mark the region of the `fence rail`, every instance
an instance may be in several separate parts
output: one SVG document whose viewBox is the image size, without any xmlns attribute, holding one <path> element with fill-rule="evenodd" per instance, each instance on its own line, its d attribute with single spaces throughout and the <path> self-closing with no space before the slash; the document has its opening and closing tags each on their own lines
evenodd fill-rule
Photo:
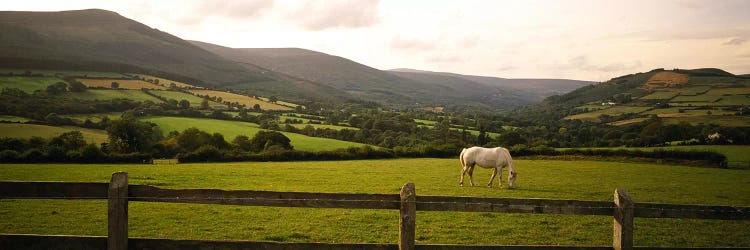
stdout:
<svg viewBox="0 0 750 250">
<path fill-rule="evenodd" d="M 109 183 L 25 182 L 0 182 L 0 199 L 108 199 L 108 237 L 0 234 L 0 249 L 14 249 L 18 246 L 37 248 L 59 248 L 100 249 L 106 246 L 110 249 L 146 248 L 159 249 L 201 249 L 212 246 L 229 249 L 261 248 L 266 249 L 308 249 L 313 248 L 332 249 L 552 249 L 668 249 L 656 248 L 632 247 L 633 217 L 652 218 L 683 218 L 729 220 L 750 220 L 750 207 L 692 205 L 649 203 L 634 203 L 625 190 L 615 190 L 614 202 L 569 200 L 435 196 L 418 196 L 412 183 L 405 184 L 400 194 L 360 194 L 338 193 L 283 192 L 263 191 L 203 189 L 166 189 L 144 185 L 127 185 L 127 173 L 115 173 Z M 127 238 L 127 201 L 191 203 L 259 206 L 367 209 L 400 209 L 398 244 L 348 244 L 223 241 L 207 241 L 131 238 Z M 597 215 L 613 216 L 613 246 L 605 247 L 559 246 L 477 246 L 455 245 L 415 245 L 415 223 L 416 211 L 444 211 Z"/>
</svg>

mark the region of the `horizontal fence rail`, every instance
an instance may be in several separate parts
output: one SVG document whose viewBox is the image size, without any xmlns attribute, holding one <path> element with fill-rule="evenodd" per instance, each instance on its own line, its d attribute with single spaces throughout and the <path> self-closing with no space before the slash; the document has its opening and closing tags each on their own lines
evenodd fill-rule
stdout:
<svg viewBox="0 0 750 250">
<path fill-rule="evenodd" d="M 111 183 L 25 182 L 18 181 L 0 182 L 0 199 L 109 199 L 109 237 L 0 234 L 0 249 L 31 248 L 61 248 L 100 249 L 106 246 L 110 249 L 200 249 L 211 248 L 234 249 L 308 249 L 312 248 L 331 249 L 538 249 L 666 249 L 670 248 L 632 247 L 632 218 L 679 218 L 729 220 L 750 220 L 750 207 L 645 203 L 634 203 L 624 190 L 615 190 L 615 202 L 517 198 L 493 198 L 438 196 L 418 196 L 412 183 L 403 186 L 401 194 L 369 194 L 290 192 L 206 189 L 167 189 L 145 185 L 127 185 L 127 173 L 114 173 Z M 399 244 L 339 244 L 230 241 L 211 241 L 127 238 L 127 205 L 128 201 L 214 204 L 258 206 L 363 209 L 396 209 L 401 210 Z M 416 211 L 448 211 L 585 215 L 614 216 L 614 245 L 609 247 L 558 246 L 477 246 L 455 245 L 416 245 L 414 239 Z"/>
</svg>

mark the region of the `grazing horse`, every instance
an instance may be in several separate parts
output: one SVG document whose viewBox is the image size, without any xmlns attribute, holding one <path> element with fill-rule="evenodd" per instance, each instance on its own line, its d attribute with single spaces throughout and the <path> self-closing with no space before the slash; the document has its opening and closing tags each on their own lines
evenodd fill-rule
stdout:
<svg viewBox="0 0 750 250">
<path fill-rule="evenodd" d="M 494 170 L 487 187 L 490 187 L 496 175 L 498 175 L 499 187 L 502 188 L 502 169 L 507 166 L 509 168 L 508 185 L 509 188 L 513 188 L 513 184 L 518 173 L 515 171 L 511 156 L 507 149 L 500 147 L 492 148 L 472 147 L 470 148 L 464 148 L 460 154 L 460 160 L 462 167 L 460 182 L 460 186 L 463 186 L 463 181 L 465 173 L 468 171 L 470 183 L 474 187 L 473 178 L 473 174 L 474 166 L 477 165 L 484 168 L 493 168 Z"/>
</svg>

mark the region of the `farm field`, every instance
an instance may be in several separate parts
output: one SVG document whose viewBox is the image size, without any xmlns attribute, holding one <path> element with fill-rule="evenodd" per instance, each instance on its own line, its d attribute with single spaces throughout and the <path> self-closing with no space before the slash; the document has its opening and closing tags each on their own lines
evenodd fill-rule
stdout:
<svg viewBox="0 0 750 250">
<path fill-rule="evenodd" d="M 732 127 L 750 127 L 750 117 L 746 116 L 696 116 L 692 117 L 684 117 L 666 118 L 663 120 L 665 124 L 678 124 L 684 121 L 689 123 L 693 125 L 702 124 L 715 124 L 723 126 Z"/>
<path fill-rule="evenodd" d="M 238 135 L 245 135 L 251 138 L 258 132 L 262 130 L 257 124 L 253 123 L 234 121 L 229 121 L 210 119 L 176 117 L 148 117 L 140 120 L 156 123 L 165 134 L 171 131 L 182 131 L 188 128 L 195 127 L 210 133 L 220 132 L 226 141 L 230 142 Z M 360 147 L 366 145 L 358 143 L 323 138 L 311 137 L 295 133 L 281 132 L 290 139 L 294 149 L 304 151 L 327 151 L 351 147 Z"/>
<path fill-rule="evenodd" d="M 111 79 L 76 79 L 85 85 L 90 88 L 105 88 L 110 89 L 112 82 L 116 82 L 119 84 L 118 89 L 139 90 L 143 88 L 150 89 L 155 89 L 164 90 L 168 88 L 166 87 L 150 83 L 145 81 L 139 80 L 133 80 Z"/>
<path fill-rule="evenodd" d="M 201 164 L 183 164 L 168 166 L 120 164 L 0 164 L 0 180 L 46 181 L 107 182 L 112 172 L 125 171 L 129 173 L 129 183 L 153 185 L 168 188 L 213 188 L 217 189 L 365 193 L 397 193 L 405 182 L 415 182 L 417 195 L 436 195 L 494 197 L 522 197 L 611 201 L 614 188 L 626 188 L 636 202 L 649 202 L 749 206 L 750 193 L 746 192 L 750 171 L 649 164 L 583 161 L 515 160 L 519 174 L 516 189 L 510 190 L 484 187 L 491 171 L 479 168 L 475 173 L 477 187 L 458 187 L 459 167 L 455 159 L 393 159 L 388 160 L 331 161 L 327 162 L 276 162 Z M 186 239 L 266 240 L 300 242 L 395 243 L 397 239 L 398 214 L 397 210 L 363 210 L 257 207 L 218 205 L 130 202 L 129 237 L 152 237 Z M 612 216 L 591 216 L 446 212 L 417 212 L 417 244 L 526 245 L 582 245 L 611 246 Z M 0 233 L 15 233 L 106 235 L 106 200 L 0 200 Z M 635 218 L 634 244 L 640 246 L 704 247 L 749 247 L 750 243 L 750 221 L 724 221 L 681 219 L 649 219 Z"/>
<path fill-rule="evenodd" d="M 78 92 L 74 93 L 70 92 L 64 94 L 72 98 L 76 98 L 86 100 L 101 100 L 124 99 L 129 99 L 135 101 L 151 101 L 155 103 L 161 103 L 162 101 L 139 90 L 109 90 L 93 89 L 89 89 L 84 92 Z"/>
<path fill-rule="evenodd" d="M 77 127 L 67 126 L 59 127 L 43 125 L 10 123 L 0 123 L 0 137 L 26 138 L 30 138 L 33 136 L 37 136 L 47 138 L 58 136 L 63 133 L 76 130 L 80 131 L 87 142 L 99 144 L 108 140 L 108 136 L 105 130 L 100 130 Z"/>
<path fill-rule="evenodd" d="M 617 126 L 627 125 L 631 124 L 638 123 L 648 120 L 648 118 L 631 118 L 633 119 L 622 120 L 608 123 L 608 125 Z"/>
<path fill-rule="evenodd" d="M 670 99 L 680 94 L 680 92 L 672 91 L 656 91 L 648 95 L 642 97 L 639 99 L 650 100 L 657 100 Z"/>
<path fill-rule="evenodd" d="M 698 86 L 694 87 L 690 87 L 682 90 L 680 92 L 681 95 L 697 95 L 706 93 L 707 91 L 711 89 L 711 86 Z"/>
<path fill-rule="evenodd" d="M 153 94 L 168 99 L 173 99 L 178 101 L 185 100 L 189 101 L 191 107 L 199 107 L 204 99 L 193 95 L 181 92 L 176 91 L 158 90 L 149 91 Z M 213 101 L 208 100 L 210 106 L 219 105 L 223 105 Z"/>
<path fill-rule="evenodd" d="M 598 117 L 602 115 L 618 116 L 629 113 L 640 113 L 651 109 L 651 107 L 644 107 L 622 106 L 614 106 L 609 108 L 590 112 L 586 113 L 573 115 L 565 117 L 564 119 L 573 120 L 577 119 L 584 120 L 594 120 L 598 121 Z"/>
<path fill-rule="evenodd" d="M 727 96 L 722 96 L 720 100 L 717 103 L 724 106 L 737 105 L 750 105 L 750 98 L 749 96 L 741 95 L 731 95 Z"/>
<path fill-rule="evenodd" d="M 103 113 L 83 114 L 61 115 L 59 116 L 64 117 L 70 118 L 72 119 L 78 123 L 82 123 L 87 119 L 91 120 L 93 122 L 99 122 L 103 119 L 101 118 L 106 116 L 106 117 L 111 120 L 120 119 L 122 116 L 122 112 L 112 112 L 108 113 Z"/>
<path fill-rule="evenodd" d="M 10 77 L 4 76 L 0 76 L 0 89 L 9 88 L 16 88 L 20 89 L 25 92 L 30 94 L 37 90 L 45 90 L 47 86 L 51 85 L 58 82 L 63 82 L 63 80 L 58 78 L 52 77 L 28 77 L 14 76 Z"/>
<path fill-rule="evenodd" d="M 344 129 L 355 130 L 360 130 L 359 128 L 344 126 L 337 125 L 323 124 L 310 124 L 305 123 L 301 124 L 288 124 L 298 129 L 303 129 L 307 126 L 311 126 L 316 129 L 325 129 L 340 130 Z"/>
<path fill-rule="evenodd" d="M 235 102 L 246 105 L 246 107 L 251 108 L 256 104 L 259 104 L 261 109 L 266 110 L 292 110 L 292 108 L 271 103 L 255 99 L 251 97 L 226 92 L 211 90 L 188 90 L 192 93 L 198 95 L 207 95 L 213 97 L 221 97 L 225 101 L 231 102 Z"/>
<path fill-rule="evenodd" d="M 704 95 L 688 96 L 678 96 L 670 100 L 672 102 L 714 102 L 718 100 L 718 99 L 722 97 L 721 95 L 716 95 L 702 94 Z"/>
<path fill-rule="evenodd" d="M 7 122 L 16 122 L 21 123 L 31 121 L 30 119 L 23 117 L 14 116 L 10 115 L 0 115 L 0 121 Z"/>
<path fill-rule="evenodd" d="M 129 75 L 144 78 L 147 80 L 149 79 L 153 80 L 157 80 L 160 82 L 157 84 L 168 88 L 171 84 L 172 83 L 173 83 L 179 88 L 195 88 L 202 89 L 202 87 L 199 87 L 185 83 L 184 83 L 163 78 L 140 74 L 127 74 Z"/>
</svg>

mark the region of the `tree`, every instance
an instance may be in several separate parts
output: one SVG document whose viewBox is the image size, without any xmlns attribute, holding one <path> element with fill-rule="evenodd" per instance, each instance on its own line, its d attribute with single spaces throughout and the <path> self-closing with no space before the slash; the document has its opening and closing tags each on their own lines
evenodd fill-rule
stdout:
<svg viewBox="0 0 750 250">
<path fill-rule="evenodd" d="M 190 107 L 190 102 L 187 100 L 184 99 L 180 100 L 178 104 L 181 109 L 186 109 Z"/>
<path fill-rule="evenodd" d="M 208 109 L 210 108 L 209 105 L 208 99 L 205 99 L 205 98 L 201 101 L 200 108 L 206 110 L 204 109 Z"/>
<path fill-rule="evenodd" d="M 66 83 L 62 82 L 57 82 L 57 83 L 47 86 L 45 92 L 50 95 L 58 95 L 67 91 L 67 89 L 68 85 Z"/>
<path fill-rule="evenodd" d="M 49 141 L 48 146 L 58 146 L 62 148 L 65 152 L 73 150 L 78 150 L 86 145 L 86 142 L 81 132 L 79 131 L 69 131 L 71 132 L 66 132 L 58 136 L 53 138 Z"/>
<path fill-rule="evenodd" d="M 251 151 L 252 149 L 252 144 L 249 137 L 248 137 L 244 135 L 237 135 L 232 142 L 233 146 L 243 151 Z"/>
<path fill-rule="evenodd" d="M 111 121 L 109 126 L 106 129 L 109 136 L 109 150 L 117 152 L 127 153 L 138 152 L 145 152 L 151 149 L 155 143 L 163 137 L 157 126 L 152 126 L 152 124 L 138 121 L 132 118 L 123 118 L 123 119 Z"/>
<path fill-rule="evenodd" d="M 259 104 L 254 104 L 253 106 L 253 110 L 257 111 L 261 111 L 261 108 Z"/>
<path fill-rule="evenodd" d="M 259 131 L 251 140 L 251 147 L 253 152 L 259 152 L 271 148 L 293 149 L 292 145 L 290 144 L 291 140 L 287 137 L 281 133 L 276 131 Z"/>
<path fill-rule="evenodd" d="M 276 103 L 278 100 L 279 99 L 275 96 L 270 96 L 269 101 L 272 103 Z"/>
<path fill-rule="evenodd" d="M 72 92 L 82 92 L 86 91 L 86 86 L 80 82 L 72 78 L 67 78 L 65 79 L 68 84 L 68 90 Z"/>
<path fill-rule="evenodd" d="M 118 89 L 119 87 L 119 83 L 114 81 L 112 82 L 111 83 L 111 88 L 114 89 Z"/>
<path fill-rule="evenodd" d="M 185 130 L 176 137 L 177 143 L 180 148 L 185 152 L 190 152 L 194 151 L 200 147 L 200 146 L 210 144 L 211 139 L 211 135 L 206 132 L 193 127 L 194 128 L 189 128 Z"/>
</svg>

